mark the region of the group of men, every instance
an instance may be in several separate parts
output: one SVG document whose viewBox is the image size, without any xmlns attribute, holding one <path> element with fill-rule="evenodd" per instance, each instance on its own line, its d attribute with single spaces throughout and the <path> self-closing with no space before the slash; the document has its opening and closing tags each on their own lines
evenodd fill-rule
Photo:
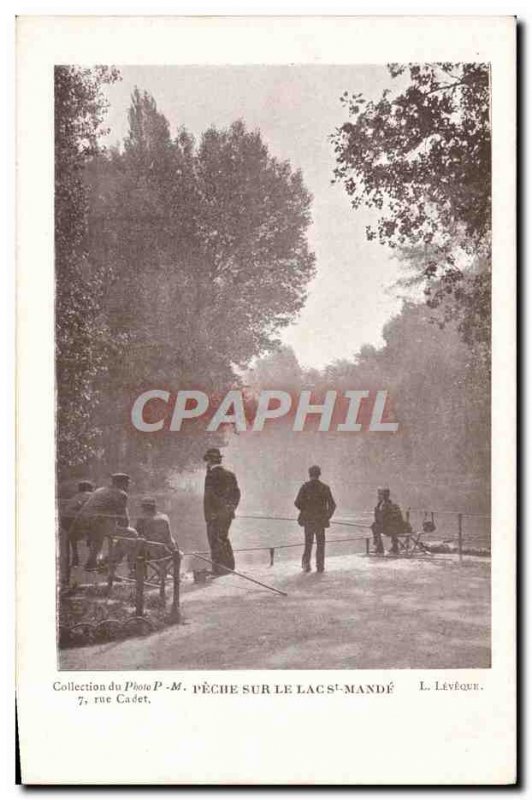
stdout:
<svg viewBox="0 0 532 800">
<path fill-rule="evenodd" d="M 78 540 L 85 538 L 88 546 L 88 557 L 83 569 L 87 571 L 94 571 L 98 569 L 106 536 L 114 537 L 115 543 L 112 553 L 112 558 L 115 564 L 120 563 L 126 555 L 131 563 L 135 548 L 135 540 L 141 537 L 156 544 L 148 545 L 147 558 L 157 558 L 164 554 L 158 544 L 164 545 L 171 550 L 175 550 L 177 546 L 172 535 L 168 516 L 158 511 L 155 499 L 148 496 L 141 501 L 141 514 L 137 519 L 134 527 L 131 528 L 127 506 L 130 477 L 124 473 L 114 473 L 111 477 L 111 485 L 94 489 L 92 482 L 85 480 L 78 483 L 78 491 L 74 496 L 62 504 L 60 511 L 60 527 L 66 542 L 66 558 L 72 557 L 71 562 L 73 566 L 79 565 Z"/>
<path fill-rule="evenodd" d="M 226 567 L 233 570 L 235 565 L 234 555 L 229 537 L 230 526 L 241 496 L 235 475 L 222 466 L 222 456 L 219 448 L 210 448 L 204 456 L 207 466 L 204 495 L 204 507 L 214 575 L 224 574 Z M 304 529 L 304 549 L 302 559 L 303 572 L 310 572 L 313 546 L 316 541 L 316 571 L 321 574 L 325 568 L 325 532 L 336 509 L 336 503 L 329 486 L 320 480 L 321 470 L 317 464 L 309 468 L 309 480 L 301 486 L 294 503 L 299 512 L 298 522 Z M 377 554 L 384 554 L 383 535 L 391 539 L 391 554 L 399 554 L 399 536 L 405 532 L 408 524 L 403 519 L 399 506 L 393 502 L 388 488 L 379 488 L 372 526 L 374 549 Z"/>
<path fill-rule="evenodd" d="M 178 547 L 172 533 L 168 516 L 157 510 L 156 500 L 148 496 L 141 501 L 141 513 L 132 528 L 127 508 L 130 477 L 124 473 L 116 473 L 111 476 L 111 485 L 95 489 L 90 480 L 79 481 L 77 494 L 61 506 L 60 525 L 73 566 L 79 565 L 78 541 L 86 537 L 89 553 L 84 569 L 90 571 L 99 569 L 105 538 L 112 538 L 115 542 L 112 552 L 113 561 L 118 565 L 126 555 L 131 565 L 137 538 L 148 540 L 147 558 L 162 557 L 161 544 L 172 551 Z M 210 551 L 211 575 L 217 577 L 235 569 L 235 558 L 229 535 L 231 524 L 242 496 L 235 474 L 222 466 L 222 454 L 218 448 L 208 448 L 204 456 L 206 467 L 204 490 L 204 514 Z M 304 529 L 303 572 L 310 572 L 313 546 L 316 541 L 316 571 L 322 573 L 325 567 L 325 532 L 336 509 L 336 504 L 329 486 L 320 480 L 321 468 L 314 464 L 309 469 L 309 480 L 301 486 L 294 503 L 299 512 L 298 522 Z M 378 492 L 372 527 L 375 553 L 384 553 L 382 536 L 390 536 L 392 544 L 391 553 L 398 553 L 398 535 L 403 532 L 404 525 L 399 507 L 391 501 L 389 488 L 381 488 Z"/>
<path fill-rule="evenodd" d="M 204 456 L 207 466 L 204 494 L 204 507 L 208 538 L 213 564 L 213 576 L 224 574 L 227 568 L 233 570 L 235 566 L 234 555 L 229 537 L 229 529 L 241 496 L 236 477 L 233 473 L 222 466 L 222 454 L 218 448 L 210 448 Z M 312 466 L 309 470 L 309 480 L 301 487 L 295 500 L 295 505 L 299 511 L 298 522 L 305 530 L 305 541 L 302 565 L 304 572 L 311 572 L 311 557 L 314 540 L 316 540 L 316 568 L 318 572 L 324 572 L 325 544 L 325 528 L 329 527 L 331 518 L 337 507 L 329 487 L 320 481 L 321 469 L 317 466 Z"/>
</svg>

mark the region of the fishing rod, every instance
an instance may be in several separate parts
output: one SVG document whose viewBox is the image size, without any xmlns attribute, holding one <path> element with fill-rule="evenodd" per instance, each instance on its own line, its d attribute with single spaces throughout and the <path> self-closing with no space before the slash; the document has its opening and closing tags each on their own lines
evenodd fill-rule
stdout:
<svg viewBox="0 0 532 800">
<path fill-rule="evenodd" d="M 259 581 L 235 570 L 229 568 L 225 566 L 218 564 L 205 556 L 201 555 L 198 553 L 192 553 L 192 555 L 201 559 L 207 562 L 216 567 L 221 567 L 226 571 L 236 575 L 271 591 L 279 594 L 283 596 L 288 596 L 286 592 L 270 586 Z"/>
</svg>

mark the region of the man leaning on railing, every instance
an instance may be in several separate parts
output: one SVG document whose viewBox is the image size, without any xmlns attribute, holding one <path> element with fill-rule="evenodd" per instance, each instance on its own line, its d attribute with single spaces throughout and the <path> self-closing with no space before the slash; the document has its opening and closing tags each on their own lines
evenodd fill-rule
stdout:
<svg viewBox="0 0 532 800">
<path fill-rule="evenodd" d="M 111 477 L 111 486 L 97 488 L 91 495 L 80 511 L 80 518 L 86 520 L 89 545 L 89 555 L 85 567 L 88 572 L 97 570 L 105 537 L 115 535 L 134 535 L 133 529 L 128 529 L 129 521 L 127 506 L 130 477 L 123 473 L 114 473 Z"/>
</svg>

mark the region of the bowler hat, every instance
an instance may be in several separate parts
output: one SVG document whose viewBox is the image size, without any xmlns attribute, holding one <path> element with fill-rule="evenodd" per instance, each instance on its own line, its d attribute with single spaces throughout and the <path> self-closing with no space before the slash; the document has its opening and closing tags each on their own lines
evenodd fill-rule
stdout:
<svg viewBox="0 0 532 800">
<path fill-rule="evenodd" d="M 213 447 L 208 449 L 203 456 L 203 460 L 207 461 L 212 459 L 213 460 L 221 460 L 222 456 L 221 451 L 217 448 Z"/>
<path fill-rule="evenodd" d="M 85 491 L 93 491 L 94 487 L 94 485 L 91 481 L 87 480 L 82 480 L 78 482 L 78 491 L 82 492 Z"/>
</svg>

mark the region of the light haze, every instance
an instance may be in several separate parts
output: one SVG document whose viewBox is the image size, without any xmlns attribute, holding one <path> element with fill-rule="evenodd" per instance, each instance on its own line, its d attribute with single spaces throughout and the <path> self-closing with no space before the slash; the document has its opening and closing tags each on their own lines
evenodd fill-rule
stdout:
<svg viewBox="0 0 532 800">
<path fill-rule="evenodd" d="M 313 195 L 312 214 L 313 222 L 309 230 L 309 242 L 317 257 L 317 275 L 309 286 L 307 303 L 297 320 L 281 332 L 282 342 L 292 346 L 302 366 L 320 368 L 338 359 L 352 358 L 363 344 L 381 345 L 383 324 L 401 307 L 392 286 L 399 275 L 397 262 L 383 246 L 366 240 L 365 227 L 376 219 L 368 210 L 354 211 L 342 185 L 331 183 L 335 161 L 330 135 L 347 119 L 347 112 L 339 100 L 344 91 L 363 93 L 365 97 L 378 97 L 383 89 L 395 86 L 385 66 L 180 66 L 120 67 L 122 81 L 106 89 L 110 104 L 107 122 L 110 131 L 107 141 L 113 144 L 123 139 L 127 132 L 127 109 L 135 86 L 152 94 L 159 109 L 169 121 L 173 136 L 179 126 L 184 126 L 198 138 L 208 126 L 224 127 L 241 118 L 249 129 L 259 129 L 272 155 L 302 170 L 305 184 Z"/>
</svg>

